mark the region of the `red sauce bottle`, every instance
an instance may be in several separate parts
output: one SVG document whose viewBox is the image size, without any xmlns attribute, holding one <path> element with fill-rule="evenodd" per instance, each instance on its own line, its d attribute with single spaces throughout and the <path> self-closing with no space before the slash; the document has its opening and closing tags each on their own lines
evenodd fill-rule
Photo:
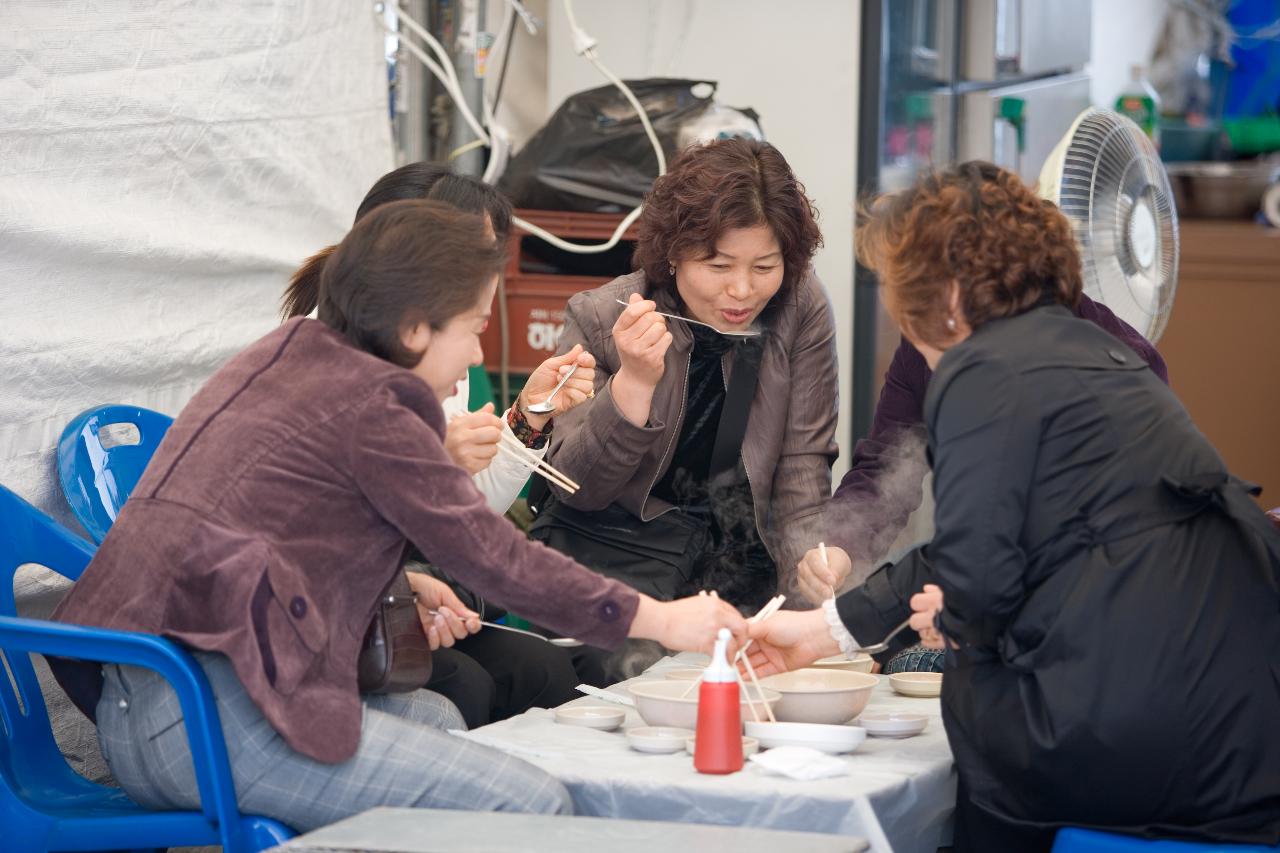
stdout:
<svg viewBox="0 0 1280 853">
<path fill-rule="evenodd" d="M 703 676 L 699 696 L 694 766 L 700 773 L 715 774 L 726 774 L 740 771 L 743 766 L 740 684 L 736 671 L 730 667 L 727 658 L 727 644 L 731 634 L 729 630 L 721 628 L 716 642 L 712 661 Z"/>
</svg>

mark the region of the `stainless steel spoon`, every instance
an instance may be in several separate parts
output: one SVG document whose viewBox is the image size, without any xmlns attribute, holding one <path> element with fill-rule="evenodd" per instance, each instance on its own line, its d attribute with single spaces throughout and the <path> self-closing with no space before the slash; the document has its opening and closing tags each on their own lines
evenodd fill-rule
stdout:
<svg viewBox="0 0 1280 853">
<path fill-rule="evenodd" d="M 487 627 L 525 635 L 539 639 L 559 647 L 576 647 L 584 645 L 581 641 L 571 638 L 550 638 L 534 632 L 484 620 L 480 620 L 481 625 Z M 441 615 L 437 610 L 427 610 L 429 614 L 433 616 Z"/>
<path fill-rule="evenodd" d="M 579 366 L 576 363 L 555 387 L 547 399 L 540 403 L 532 404 L 528 406 L 528 411 L 537 414 L 548 414 L 555 411 L 555 407 L 552 401 L 556 395 L 576 372 Z"/>
<path fill-rule="evenodd" d="M 868 646 L 862 646 L 857 649 L 858 652 L 870 654 L 877 654 L 886 650 L 889 646 L 890 640 L 903 630 L 908 627 L 910 620 L 908 619 L 895 628 L 880 642 L 876 644 Z"/>
<path fill-rule="evenodd" d="M 710 324 L 678 315 L 655 311 L 658 315 L 671 319 L 679 320 L 687 323 L 706 327 L 724 336 L 731 337 L 741 337 L 745 338 L 758 336 L 762 333 L 758 330 L 732 331 L 727 331 L 721 330 Z M 615 299 L 616 303 L 629 307 L 630 303 L 620 299 Z"/>
</svg>

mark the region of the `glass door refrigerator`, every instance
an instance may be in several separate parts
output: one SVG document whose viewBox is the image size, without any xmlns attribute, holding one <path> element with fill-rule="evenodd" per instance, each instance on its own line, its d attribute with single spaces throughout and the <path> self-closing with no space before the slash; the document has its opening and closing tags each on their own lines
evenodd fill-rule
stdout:
<svg viewBox="0 0 1280 853">
<path fill-rule="evenodd" d="M 921 170 L 973 159 L 991 160 L 1034 183 L 1044 160 L 1079 112 L 1089 105 L 1089 79 L 1084 69 L 1090 58 L 1092 1 L 1088 0 L 862 0 L 857 178 L 859 198 L 908 187 Z M 879 304 L 876 278 L 860 266 L 855 273 L 853 440 L 867 436 L 887 368 L 901 336 Z"/>
</svg>

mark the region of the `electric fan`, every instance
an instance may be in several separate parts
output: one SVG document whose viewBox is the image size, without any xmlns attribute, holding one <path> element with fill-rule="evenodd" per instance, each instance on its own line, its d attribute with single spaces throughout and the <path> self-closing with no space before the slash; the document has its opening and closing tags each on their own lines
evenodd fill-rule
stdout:
<svg viewBox="0 0 1280 853">
<path fill-rule="evenodd" d="M 1057 205 L 1071 222 L 1081 250 L 1084 290 L 1089 297 L 1103 304 L 1154 343 L 1165 328 L 1171 309 L 1177 281 L 1179 246 L 1177 217 L 1167 176 L 1153 143 L 1133 121 L 1111 110 L 1091 108 L 1081 113 L 1049 156 L 1039 175 L 1040 194 Z"/>
</svg>

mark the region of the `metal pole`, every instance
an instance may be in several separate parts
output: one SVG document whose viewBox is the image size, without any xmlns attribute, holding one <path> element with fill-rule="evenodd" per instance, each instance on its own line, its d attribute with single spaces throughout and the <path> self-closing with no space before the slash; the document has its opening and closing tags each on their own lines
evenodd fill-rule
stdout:
<svg viewBox="0 0 1280 853">
<path fill-rule="evenodd" d="M 452 55 L 461 91 L 473 114 L 479 119 L 483 114 L 482 99 L 483 83 L 492 36 L 486 30 L 486 4 L 481 0 L 439 0 L 437 36 Z M 460 154 L 453 153 L 475 140 L 474 132 L 454 109 L 451 114 L 448 155 L 453 170 L 459 174 L 482 175 L 485 167 L 485 151 L 480 148 L 472 148 Z"/>
</svg>

